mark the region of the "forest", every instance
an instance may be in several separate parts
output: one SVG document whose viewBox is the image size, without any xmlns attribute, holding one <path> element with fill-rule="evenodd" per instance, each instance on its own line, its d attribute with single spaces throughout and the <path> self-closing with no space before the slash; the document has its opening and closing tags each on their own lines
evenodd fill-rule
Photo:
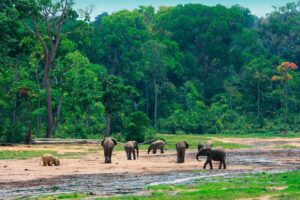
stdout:
<svg viewBox="0 0 300 200">
<path fill-rule="evenodd" d="M 252 14 L 249 9 L 237 5 L 229 8 L 221 5 L 209 6 L 198 4 L 188 4 L 171 7 L 162 6 L 158 10 L 150 6 L 141 6 L 133 10 L 123 10 L 112 13 L 99 13 L 95 20 L 90 18 L 91 8 L 75 10 L 72 0 L 53 1 L 49 0 L 0 0 L 0 142 L 14 143 L 19 142 L 31 143 L 33 138 L 99 138 L 112 135 L 120 141 L 131 140 L 144 141 L 155 137 L 156 132 L 163 133 L 182 134 L 186 133 L 201 134 L 231 133 L 236 134 L 261 133 L 271 132 L 276 134 L 300 131 L 300 75 L 298 67 L 300 63 L 300 2 L 291 3 L 275 9 L 265 17 L 258 17 Z"/>
</svg>

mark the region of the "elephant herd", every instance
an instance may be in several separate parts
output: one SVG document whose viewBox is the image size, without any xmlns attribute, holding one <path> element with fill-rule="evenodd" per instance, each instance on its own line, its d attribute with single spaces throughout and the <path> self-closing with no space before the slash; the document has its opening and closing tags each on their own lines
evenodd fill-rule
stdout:
<svg viewBox="0 0 300 200">
<path fill-rule="evenodd" d="M 211 169 L 213 170 L 212 161 L 220 161 L 219 169 L 224 168 L 222 169 L 226 169 L 226 165 L 225 161 L 226 155 L 224 149 L 220 148 L 213 149 L 211 143 L 205 144 L 207 145 L 202 144 L 198 144 L 198 152 L 195 158 L 199 161 L 199 156 L 206 156 L 207 158 L 203 168 L 206 169 L 207 164 L 209 164 Z M 103 147 L 105 159 L 105 163 L 111 163 L 112 152 L 114 148 L 118 142 L 114 139 L 109 137 L 102 140 L 101 144 Z M 129 141 L 124 144 L 124 149 L 126 153 L 128 160 L 137 159 L 139 155 L 139 150 L 137 141 Z M 185 151 L 189 148 L 189 144 L 185 141 L 176 143 L 177 159 L 177 163 L 184 163 L 185 159 Z M 156 141 L 151 143 L 148 148 L 148 155 L 152 150 L 153 154 L 157 154 L 157 150 L 160 150 L 161 154 L 163 154 L 165 150 L 165 142 L 161 140 Z"/>
</svg>

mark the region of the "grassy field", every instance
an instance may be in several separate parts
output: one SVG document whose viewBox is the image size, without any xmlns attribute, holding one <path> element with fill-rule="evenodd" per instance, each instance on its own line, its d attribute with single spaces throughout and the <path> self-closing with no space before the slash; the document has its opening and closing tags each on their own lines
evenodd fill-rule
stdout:
<svg viewBox="0 0 300 200">
<path fill-rule="evenodd" d="M 38 150 L 24 150 L 26 151 L 20 150 L 15 151 L 13 150 L 3 150 L 1 151 L 0 152 L 0 160 L 8 160 L 12 159 L 19 160 L 27 159 L 36 157 L 40 157 L 45 154 L 48 153 L 49 153 L 60 158 L 68 158 L 66 159 L 78 158 L 82 156 L 87 154 L 89 152 L 66 152 L 62 154 L 57 153 L 56 151 Z"/>
<path fill-rule="evenodd" d="M 172 199 L 181 200 L 192 200 L 196 199 L 215 200 L 222 200 L 243 199 L 247 198 L 254 199 L 260 197 L 270 197 L 270 199 L 289 200 L 300 200 L 300 170 L 296 171 L 274 174 L 261 173 L 257 174 L 246 174 L 242 177 L 236 178 L 228 178 L 216 177 L 209 180 L 199 179 L 196 184 L 187 186 L 185 185 L 164 185 L 150 186 L 146 189 L 150 195 L 144 196 L 123 196 L 107 198 L 97 198 L 100 200 L 104 199 L 117 200 L 174 200 Z M 76 193 L 72 194 L 65 194 L 49 196 L 43 196 L 32 198 L 30 199 L 41 200 L 68 199 L 81 199 L 90 195 L 86 194 L 81 194 Z"/>
</svg>

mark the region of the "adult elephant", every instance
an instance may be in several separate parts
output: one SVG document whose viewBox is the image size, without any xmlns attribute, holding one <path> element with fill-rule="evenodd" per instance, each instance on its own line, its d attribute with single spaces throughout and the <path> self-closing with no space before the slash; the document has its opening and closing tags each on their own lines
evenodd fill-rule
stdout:
<svg viewBox="0 0 300 200">
<path fill-rule="evenodd" d="M 108 137 L 104 139 L 103 139 L 101 143 L 103 147 L 104 151 L 105 161 L 105 163 L 111 163 L 112 151 L 113 153 L 114 146 L 118 145 L 117 144 L 117 141 L 115 139 Z"/>
<path fill-rule="evenodd" d="M 177 163 L 184 163 L 185 155 L 186 148 L 187 150 L 189 146 L 187 142 L 185 141 L 181 141 L 183 142 L 179 142 L 176 144 L 177 156 Z"/>
<path fill-rule="evenodd" d="M 224 150 L 225 149 L 219 148 L 215 149 L 207 148 L 203 148 L 197 153 L 196 158 L 199 162 L 199 156 L 207 156 L 207 159 L 205 163 L 203 168 L 206 169 L 206 165 L 208 164 L 210 165 L 210 169 L 213 169 L 212 160 L 215 161 L 220 161 L 219 169 L 221 169 L 223 164 L 223 169 L 226 169 L 226 164 L 225 162 L 226 154 Z"/>
<path fill-rule="evenodd" d="M 165 144 L 165 142 L 161 140 L 157 140 L 157 141 L 151 143 L 149 147 L 148 148 L 148 155 L 151 151 L 152 150 L 154 155 L 155 153 L 156 155 L 157 150 L 160 149 L 161 153 L 162 154 L 163 154 L 165 149 L 164 150 L 165 146 L 164 148 Z"/>
<path fill-rule="evenodd" d="M 128 160 L 131 160 L 131 155 L 133 155 L 133 159 L 136 160 L 136 156 L 137 158 L 139 157 L 139 153 L 138 144 L 136 141 L 128 141 L 128 142 L 124 144 L 124 147 L 127 157 Z"/>
</svg>

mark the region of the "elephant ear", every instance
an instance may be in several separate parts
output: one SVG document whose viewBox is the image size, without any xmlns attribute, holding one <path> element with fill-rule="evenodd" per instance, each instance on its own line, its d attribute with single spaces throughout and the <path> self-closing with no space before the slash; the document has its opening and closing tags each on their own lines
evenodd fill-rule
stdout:
<svg viewBox="0 0 300 200">
<path fill-rule="evenodd" d="M 186 150 L 187 149 L 189 148 L 189 144 L 185 141 L 184 142 L 186 146 Z"/>
<path fill-rule="evenodd" d="M 114 142 L 114 145 L 117 145 L 117 141 L 114 139 L 111 140 Z"/>
<path fill-rule="evenodd" d="M 105 140 L 105 138 L 104 138 L 101 143 L 102 147 Z"/>
</svg>

